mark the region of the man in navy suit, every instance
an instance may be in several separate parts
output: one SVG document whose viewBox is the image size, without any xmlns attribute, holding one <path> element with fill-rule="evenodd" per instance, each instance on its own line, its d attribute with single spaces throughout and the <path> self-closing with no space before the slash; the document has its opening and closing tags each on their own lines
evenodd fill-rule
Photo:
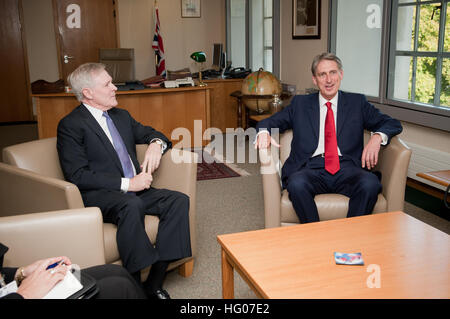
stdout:
<svg viewBox="0 0 450 319">
<path fill-rule="evenodd" d="M 142 125 L 132 118 L 127 111 L 117 108 L 116 90 L 111 77 L 106 71 L 104 64 L 88 63 L 78 67 L 68 78 L 74 93 L 81 104 L 59 122 L 57 133 L 57 148 L 62 169 L 66 179 L 79 187 L 85 206 L 95 206 L 100 208 L 105 222 L 117 224 L 117 243 L 120 256 L 125 268 L 140 282 L 140 270 L 152 265 L 149 276 L 144 286 L 150 296 L 162 299 L 170 298 L 169 294 L 161 287 L 168 265 L 171 261 L 191 256 L 191 249 L 189 223 L 189 198 L 185 194 L 164 189 L 157 189 L 151 186 L 153 173 L 158 167 L 163 153 L 171 146 L 171 142 L 161 133 L 151 127 Z M 152 214 L 159 217 L 158 233 L 155 243 L 150 242 L 145 230 L 144 219 L 146 214 Z M 141 167 L 137 161 L 135 144 L 149 144 Z"/>
<path fill-rule="evenodd" d="M 293 130 L 293 138 L 291 146 L 291 152 L 282 169 L 282 186 L 288 190 L 290 199 L 301 223 L 320 221 L 314 199 L 315 195 L 326 193 L 340 193 L 350 198 L 347 217 L 371 214 L 381 191 L 381 184 L 377 176 L 370 171 L 377 164 L 380 147 L 388 144 L 391 138 L 403 131 L 400 122 L 380 112 L 361 94 L 347 93 L 339 90 L 343 72 L 341 60 L 332 53 L 324 53 L 315 57 L 311 68 L 313 81 L 319 89 L 319 93 L 295 96 L 289 106 L 257 124 L 258 133 L 255 148 L 267 148 L 272 144 L 277 147 L 279 146 L 270 135 L 270 129 L 278 128 L 281 133 L 289 129 Z M 364 148 L 363 135 L 365 129 L 373 133 L 369 141 Z"/>
</svg>

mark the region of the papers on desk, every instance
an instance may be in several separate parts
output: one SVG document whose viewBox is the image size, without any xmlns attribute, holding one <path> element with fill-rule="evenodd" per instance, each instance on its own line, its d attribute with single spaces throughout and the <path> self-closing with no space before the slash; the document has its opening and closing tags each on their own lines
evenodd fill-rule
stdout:
<svg viewBox="0 0 450 319">
<path fill-rule="evenodd" d="M 55 285 L 55 286 L 48 294 L 43 297 L 43 299 L 65 299 L 72 295 L 84 287 L 82 285 L 80 282 L 73 274 L 70 269 L 68 270 L 64 279 Z"/>
</svg>

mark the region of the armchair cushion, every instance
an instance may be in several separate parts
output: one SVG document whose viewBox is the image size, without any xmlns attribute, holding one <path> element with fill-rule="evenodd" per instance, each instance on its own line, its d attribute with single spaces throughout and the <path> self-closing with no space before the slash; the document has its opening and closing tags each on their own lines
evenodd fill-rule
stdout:
<svg viewBox="0 0 450 319">
<path fill-rule="evenodd" d="M 15 267 L 29 264 L 37 260 L 57 256 L 68 256 L 72 262 L 84 268 L 105 263 L 103 236 L 103 221 L 99 208 L 86 208 L 55 211 L 12 216 L 0 217 L 0 241 L 10 248 L 4 259 L 4 266 Z"/>
</svg>

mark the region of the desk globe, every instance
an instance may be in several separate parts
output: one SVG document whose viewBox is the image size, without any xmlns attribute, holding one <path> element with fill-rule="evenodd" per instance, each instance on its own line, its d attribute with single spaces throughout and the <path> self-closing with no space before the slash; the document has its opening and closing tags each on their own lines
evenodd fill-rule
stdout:
<svg viewBox="0 0 450 319">
<path fill-rule="evenodd" d="M 269 111 L 273 103 L 278 103 L 280 102 L 279 98 L 282 92 L 281 82 L 270 72 L 265 71 L 262 67 L 259 70 L 248 75 L 243 81 L 241 90 L 242 96 L 242 100 L 245 106 L 251 110 L 261 113 Z"/>
</svg>

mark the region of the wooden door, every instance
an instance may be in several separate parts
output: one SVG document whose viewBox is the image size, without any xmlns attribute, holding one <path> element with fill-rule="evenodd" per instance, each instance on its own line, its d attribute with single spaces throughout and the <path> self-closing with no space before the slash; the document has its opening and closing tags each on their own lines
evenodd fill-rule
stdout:
<svg viewBox="0 0 450 319">
<path fill-rule="evenodd" d="M 115 0 L 53 0 L 53 6 L 55 21 L 55 30 L 57 34 L 57 43 L 59 58 L 59 63 L 60 73 L 65 81 L 70 73 L 81 64 L 88 62 L 98 62 L 99 58 L 98 54 L 99 48 L 117 48 L 117 35 L 115 13 Z"/>
<path fill-rule="evenodd" d="M 28 121 L 32 120 L 31 102 L 28 70 L 24 35 L 22 32 L 22 15 L 21 2 L 18 0 L 0 0 L 0 68 L 1 72 L 0 81 L 0 122 L 9 122 Z"/>
</svg>

